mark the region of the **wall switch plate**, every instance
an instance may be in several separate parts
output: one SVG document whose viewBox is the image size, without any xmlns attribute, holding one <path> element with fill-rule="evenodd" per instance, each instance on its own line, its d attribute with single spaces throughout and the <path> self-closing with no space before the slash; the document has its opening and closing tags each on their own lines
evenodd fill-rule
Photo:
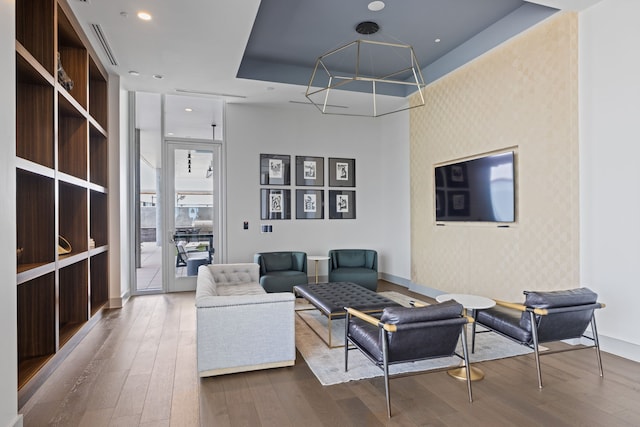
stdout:
<svg viewBox="0 0 640 427">
<path fill-rule="evenodd" d="M 272 225 L 262 224 L 261 227 L 261 232 L 264 233 L 271 233 L 272 231 Z"/>
</svg>

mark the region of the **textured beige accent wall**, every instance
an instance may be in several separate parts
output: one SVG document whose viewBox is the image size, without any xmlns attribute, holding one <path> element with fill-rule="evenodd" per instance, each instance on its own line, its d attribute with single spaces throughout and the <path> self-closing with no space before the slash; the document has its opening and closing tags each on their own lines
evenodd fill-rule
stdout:
<svg viewBox="0 0 640 427">
<path fill-rule="evenodd" d="M 506 42 L 425 88 L 426 107 L 410 110 L 411 179 L 412 282 L 447 292 L 471 293 L 519 301 L 525 289 L 560 289 L 579 286 L 579 248 L 578 67 L 578 21 L 576 13 L 558 14 Z M 516 223 L 508 228 L 498 228 L 494 225 L 464 223 L 435 226 L 433 165 L 516 146 L 517 197 Z"/>
</svg>

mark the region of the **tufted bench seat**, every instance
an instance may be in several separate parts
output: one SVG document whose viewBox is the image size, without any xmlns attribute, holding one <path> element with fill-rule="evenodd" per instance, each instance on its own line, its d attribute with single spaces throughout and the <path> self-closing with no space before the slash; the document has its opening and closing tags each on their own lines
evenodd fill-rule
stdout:
<svg viewBox="0 0 640 427">
<path fill-rule="evenodd" d="M 331 322 L 333 319 L 344 318 L 346 314 L 345 307 L 349 307 L 354 308 L 362 312 L 369 313 L 381 312 L 385 307 L 398 306 L 401 305 L 377 293 L 357 284 L 349 282 L 332 282 L 326 283 L 299 285 L 293 287 L 295 294 L 304 298 L 324 315 L 328 317 L 328 341 L 324 341 L 329 347 L 333 347 L 331 340 Z"/>
</svg>

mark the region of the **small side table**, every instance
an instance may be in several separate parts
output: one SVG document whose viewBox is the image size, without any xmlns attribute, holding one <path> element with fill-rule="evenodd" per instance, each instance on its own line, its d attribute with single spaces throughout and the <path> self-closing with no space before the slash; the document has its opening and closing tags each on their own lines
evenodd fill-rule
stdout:
<svg viewBox="0 0 640 427">
<path fill-rule="evenodd" d="M 325 261 L 331 259 L 327 256 L 320 256 L 312 255 L 307 257 L 307 259 L 311 261 L 315 261 L 315 282 L 317 285 L 318 281 L 318 265 L 319 261 Z"/>
<path fill-rule="evenodd" d="M 469 311 L 469 315 L 475 319 L 476 310 L 479 310 L 491 308 L 495 305 L 495 301 L 489 298 L 468 294 L 444 294 L 436 296 L 436 302 L 442 302 L 450 300 L 454 300 L 459 303 L 464 307 L 465 311 Z M 469 369 L 469 373 L 464 367 L 453 369 L 448 371 L 448 374 L 456 378 L 466 380 L 468 374 L 470 377 L 471 381 L 478 381 L 484 378 L 484 372 L 478 368 L 470 366 Z M 475 322 L 472 326 L 472 332 L 474 338 L 475 336 Z"/>
</svg>

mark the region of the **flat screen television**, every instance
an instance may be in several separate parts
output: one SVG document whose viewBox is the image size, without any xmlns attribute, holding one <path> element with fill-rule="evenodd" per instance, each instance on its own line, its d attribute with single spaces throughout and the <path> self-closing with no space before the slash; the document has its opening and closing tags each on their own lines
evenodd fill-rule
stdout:
<svg viewBox="0 0 640 427">
<path fill-rule="evenodd" d="M 486 222 L 511 223 L 515 221 L 515 208 L 514 151 L 510 151 L 439 166 L 435 166 L 435 221 Z"/>
</svg>

